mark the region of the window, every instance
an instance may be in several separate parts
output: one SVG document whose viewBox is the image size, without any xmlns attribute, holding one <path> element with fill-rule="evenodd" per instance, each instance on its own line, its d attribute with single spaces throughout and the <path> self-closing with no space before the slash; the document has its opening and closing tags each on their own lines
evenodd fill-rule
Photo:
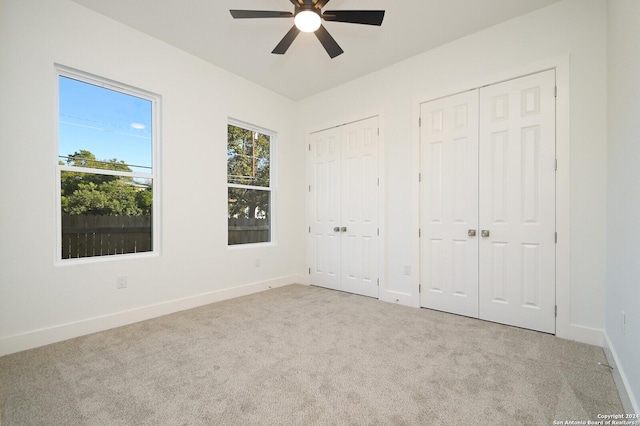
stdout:
<svg viewBox="0 0 640 426">
<path fill-rule="evenodd" d="M 227 166 L 228 204 L 228 245 L 270 242 L 272 237 L 271 232 L 272 196 L 271 157 L 273 133 L 237 122 L 233 122 L 228 125 Z"/>
<path fill-rule="evenodd" d="M 157 141 L 157 114 L 158 98 L 148 93 L 65 69 L 58 69 L 59 105 L 58 136 L 58 164 L 60 192 L 60 258 L 65 259 L 128 254 L 155 251 L 157 238 L 154 226 L 157 221 L 157 168 L 154 163 Z"/>
</svg>

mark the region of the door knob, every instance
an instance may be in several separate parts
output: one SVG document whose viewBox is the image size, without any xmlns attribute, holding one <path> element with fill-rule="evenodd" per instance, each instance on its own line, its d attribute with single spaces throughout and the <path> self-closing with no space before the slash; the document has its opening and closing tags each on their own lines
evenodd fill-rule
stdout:
<svg viewBox="0 0 640 426">
<path fill-rule="evenodd" d="M 340 230 L 342 232 L 347 232 L 347 227 L 341 227 Z"/>
<path fill-rule="evenodd" d="M 469 229 L 468 232 L 468 236 L 471 237 L 475 237 L 476 235 L 476 230 L 474 229 Z"/>
<path fill-rule="evenodd" d="M 490 231 L 488 230 L 482 230 L 481 232 L 481 236 L 484 237 L 489 237 L 490 235 Z"/>
<path fill-rule="evenodd" d="M 333 230 L 335 232 L 340 232 L 340 227 L 334 227 Z"/>
</svg>

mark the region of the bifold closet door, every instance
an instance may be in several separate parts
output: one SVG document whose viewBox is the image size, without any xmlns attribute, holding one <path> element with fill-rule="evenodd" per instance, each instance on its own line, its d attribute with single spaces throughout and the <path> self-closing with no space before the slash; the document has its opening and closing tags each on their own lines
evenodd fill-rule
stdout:
<svg viewBox="0 0 640 426">
<path fill-rule="evenodd" d="M 550 70 L 421 104 L 421 185 L 420 189 L 421 257 L 421 306 L 555 334 L 555 70 Z"/>
<path fill-rule="evenodd" d="M 341 205 L 342 271 L 342 289 L 349 292 L 378 298 L 378 252 L 379 200 L 378 117 L 345 125 L 341 128 L 342 144 L 342 201 Z"/>
<path fill-rule="evenodd" d="M 311 238 L 311 284 L 378 298 L 379 165 L 378 118 L 374 117 L 320 132 L 311 135 L 310 146 L 313 168 L 310 187 L 311 225 L 309 231 Z"/>
<path fill-rule="evenodd" d="M 485 87 L 480 90 L 479 177 L 480 272 L 479 289 L 479 318 L 555 334 L 555 157 L 555 71 L 551 70 Z"/>
<path fill-rule="evenodd" d="M 478 238 L 476 234 L 478 227 L 478 91 L 474 90 L 422 104 L 421 109 L 421 278 L 421 306 L 467 316 L 478 317 Z"/>
<path fill-rule="evenodd" d="M 341 169 L 342 142 L 340 128 L 334 128 L 310 135 L 310 148 L 312 159 L 312 174 L 309 189 L 311 200 L 310 206 L 311 214 L 311 225 L 309 229 L 312 261 L 311 272 L 311 284 L 337 290 L 341 289 L 342 285 L 341 264 L 341 233 L 335 230 L 341 227 L 341 204 L 342 200 Z"/>
</svg>

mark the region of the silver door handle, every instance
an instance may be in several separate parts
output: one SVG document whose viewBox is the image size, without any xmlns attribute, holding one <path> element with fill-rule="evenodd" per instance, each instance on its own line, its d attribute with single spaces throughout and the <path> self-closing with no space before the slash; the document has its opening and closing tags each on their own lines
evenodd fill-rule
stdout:
<svg viewBox="0 0 640 426">
<path fill-rule="evenodd" d="M 340 227 L 334 227 L 333 230 L 335 232 L 340 232 Z"/>
<path fill-rule="evenodd" d="M 475 237 L 476 235 L 476 230 L 474 229 L 469 229 L 468 232 L 468 236 L 471 237 Z"/>
<path fill-rule="evenodd" d="M 488 230 L 482 230 L 481 232 L 481 236 L 484 237 L 489 237 L 490 235 L 490 231 Z"/>
<path fill-rule="evenodd" d="M 341 227 L 340 230 L 342 232 L 347 232 L 347 227 Z"/>
</svg>

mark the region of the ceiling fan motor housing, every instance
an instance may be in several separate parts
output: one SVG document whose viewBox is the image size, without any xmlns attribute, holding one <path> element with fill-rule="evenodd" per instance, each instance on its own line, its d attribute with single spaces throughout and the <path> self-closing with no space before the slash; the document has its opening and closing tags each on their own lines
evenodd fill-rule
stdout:
<svg viewBox="0 0 640 426">
<path fill-rule="evenodd" d="M 306 6 L 297 7 L 295 13 L 294 22 L 296 26 L 300 31 L 307 32 L 314 32 L 320 27 L 321 23 L 321 16 L 318 10 L 314 7 L 305 5 Z"/>
</svg>

